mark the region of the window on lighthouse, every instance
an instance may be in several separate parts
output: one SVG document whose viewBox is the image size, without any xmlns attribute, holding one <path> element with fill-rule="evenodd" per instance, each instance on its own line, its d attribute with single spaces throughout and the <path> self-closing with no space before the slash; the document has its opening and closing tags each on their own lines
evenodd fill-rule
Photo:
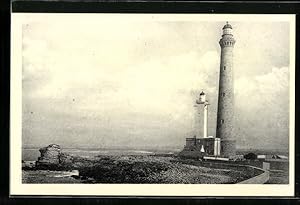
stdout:
<svg viewBox="0 0 300 205">
<path fill-rule="evenodd" d="M 224 120 L 222 118 L 221 120 L 221 124 L 224 124 Z"/>
<path fill-rule="evenodd" d="M 225 97 L 225 93 L 224 92 L 220 95 L 223 97 Z"/>
<path fill-rule="evenodd" d="M 224 65 L 223 70 L 226 70 L 226 66 L 225 67 Z"/>
</svg>

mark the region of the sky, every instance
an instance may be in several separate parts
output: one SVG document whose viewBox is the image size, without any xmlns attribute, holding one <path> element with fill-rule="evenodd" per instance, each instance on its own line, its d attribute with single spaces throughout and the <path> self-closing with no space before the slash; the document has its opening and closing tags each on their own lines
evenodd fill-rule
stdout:
<svg viewBox="0 0 300 205">
<path fill-rule="evenodd" d="M 100 16 L 74 16 L 54 17 L 50 15 L 44 15 L 37 18 L 31 18 L 22 26 L 22 146 L 45 146 L 52 143 L 58 144 L 62 147 L 147 147 L 156 148 L 173 147 L 182 148 L 186 137 L 202 136 L 202 108 L 194 107 L 195 101 L 202 90 L 206 93 L 210 104 L 208 116 L 208 135 L 215 136 L 220 56 L 219 41 L 225 21 L 218 21 L 186 20 L 169 20 L 152 17 L 144 20 L 134 20 L 130 18 L 114 18 L 109 20 Z M 289 121 L 289 59 L 290 53 L 289 22 L 259 22 L 232 21 L 233 33 L 236 40 L 234 51 L 235 134 L 238 148 L 273 148 L 284 149 L 288 147 Z"/>
</svg>

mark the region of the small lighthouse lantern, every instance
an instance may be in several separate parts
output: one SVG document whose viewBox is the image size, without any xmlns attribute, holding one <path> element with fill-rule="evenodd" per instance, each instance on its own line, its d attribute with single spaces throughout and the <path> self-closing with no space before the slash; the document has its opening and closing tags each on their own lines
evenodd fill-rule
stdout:
<svg viewBox="0 0 300 205">
<path fill-rule="evenodd" d="M 200 94 L 199 99 L 200 103 L 205 103 L 206 101 L 206 96 L 204 92 L 202 91 Z"/>
<path fill-rule="evenodd" d="M 228 22 L 227 20 L 225 27 L 224 25 L 223 30 L 223 35 L 232 35 L 232 27 Z"/>
</svg>

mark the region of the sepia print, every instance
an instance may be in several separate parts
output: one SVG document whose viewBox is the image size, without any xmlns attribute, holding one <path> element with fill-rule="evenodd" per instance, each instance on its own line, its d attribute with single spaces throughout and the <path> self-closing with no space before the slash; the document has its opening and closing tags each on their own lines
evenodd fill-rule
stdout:
<svg viewBox="0 0 300 205">
<path fill-rule="evenodd" d="M 21 187 L 39 185 L 67 185 L 78 186 L 90 184 L 108 187 L 126 185 L 142 190 L 144 185 L 171 186 L 168 196 L 181 191 L 171 192 L 175 185 L 196 189 L 189 194 L 182 191 L 182 195 L 201 195 L 206 185 L 213 184 L 220 188 L 224 184 L 232 184 L 233 190 L 245 184 L 257 185 L 262 190 L 284 185 L 288 189 L 282 194 L 290 196 L 293 177 L 293 148 L 294 84 L 293 15 L 268 15 L 264 17 L 257 15 L 204 15 L 110 14 L 16 14 L 13 18 L 13 53 L 20 52 L 12 55 L 13 68 L 12 83 L 21 91 L 13 96 L 20 100 L 12 114 L 19 124 L 19 131 L 11 135 L 11 142 L 20 155 L 12 154 L 11 163 L 18 179 L 10 179 Z M 205 195 L 220 195 L 218 191 L 212 191 Z M 128 190 L 120 193 L 139 195 Z M 97 194 L 108 194 L 99 189 Z M 140 195 L 148 195 L 146 189 Z M 262 194 L 274 194 L 268 190 Z"/>
</svg>

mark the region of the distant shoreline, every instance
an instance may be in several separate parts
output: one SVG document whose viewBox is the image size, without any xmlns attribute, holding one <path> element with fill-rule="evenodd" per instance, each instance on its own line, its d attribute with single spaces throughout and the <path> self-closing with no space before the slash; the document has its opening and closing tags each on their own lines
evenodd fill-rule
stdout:
<svg viewBox="0 0 300 205">
<path fill-rule="evenodd" d="M 181 146 L 169 147 L 168 146 L 164 147 L 135 147 L 127 146 L 129 147 L 123 146 L 119 146 L 121 147 L 116 146 L 118 147 L 63 147 L 63 149 L 73 149 L 92 150 L 112 150 L 116 149 L 123 150 L 129 150 L 127 149 L 134 150 L 142 150 L 140 149 L 149 150 L 180 150 L 184 147 Z M 255 148 L 239 148 L 238 146 L 237 151 L 242 151 L 242 152 L 246 151 L 250 151 L 257 152 L 257 151 L 262 152 L 289 152 L 289 150 L 287 149 L 279 149 L 259 148 L 253 149 Z M 31 146 L 25 145 L 21 147 L 23 148 L 21 149 L 38 149 L 46 145 L 35 146 Z"/>
<path fill-rule="evenodd" d="M 63 148 L 62 151 L 68 154 L 76 156 L 90 157 L 101 156 L 101 155 L 106 156 L 113 155 L 111 156 L 126 155 L 124 156 L 133 155 L 155 155 L 166 154 L 164 155 L 171 154 L 175 154 L 179 152 L 181 150 L 158 150 L 136 149 L 88 149 L 68 148 Z M 22 151 L 22 160 L 27 161 L 32 161 L 37 160 L 40 155 L 39 148 L 23 148 Z"/>
<path fill-rule="evenodd" d="M 99 149 L 95 148 L 63 148 L 62 151 L 71 154 L 76 155 L 80 155 L 88 157 L 93 157 L 99 155 L 105 155 L 103 156 L 112 155 L 141 155 L 164 154 L 169 154 L 171 153 L 176 154 L 182 150 L 177 148 L 175 149 L 140 149 L 136 148 L 134 149 L 130 149 L 122 148 L 124 149 L 110 148 L 103 148 Z M 267 150 L 251 149 L 238 149 L 236 154 L 242 154 L 242 155 L 252 152 L 250 153 L 261 154 L 270 154 L 268 155 L 277 154 L 281 154 L 286 156 L 290 155 L 288 151 L 280 150 L 282 151 L 271 149 Z M 31 161 L 37 160 L 40 155 L 39 151 L 40 147 L 23 147 L 22 150 L 22 160 Z"/>
</svg>

